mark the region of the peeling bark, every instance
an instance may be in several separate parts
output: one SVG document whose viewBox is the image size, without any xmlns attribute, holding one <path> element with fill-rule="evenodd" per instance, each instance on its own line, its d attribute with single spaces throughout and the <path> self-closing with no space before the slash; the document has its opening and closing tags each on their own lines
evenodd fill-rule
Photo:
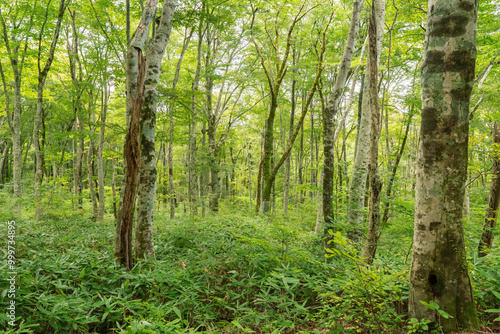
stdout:
<svg viewBox="0 0 500 334">
<path fill-rule="evenodd" d="M 124 147 L 124 169 L 125 175 L 117 218 L 114 248 L 114 254 L 115 260 L 119 262 L 127 269 L 131 269 L 133 265 L 132 250 L 132 230 L 136 196 L 139 177 L 139 173 L 141 161 L 141 126 L 140 121 L 144 95 L 144 86 L 146 74 L 145 69 L 146 64 L 142 51 L 148 38 L 150 25 L 155 15 L 157 0 L 148 0 L 145 5 L 140 22 L 127 50 L 126 69 L 127 79 L 126 83 L 127 97 L 127 130 Z"/>
<path fill-rule="evenodd" d="M 174 13 L 177 0 L 164 0 L 160 22 L 153 39 L 149 42 L 146 52 L 144 89 L 144 101 L 142 105 L 141 116 L 141 154 L 140 171 L 138 191 L 137 214 L 134 245 L 135 259 L 154 257 L 154 249 L 153 228 L 157 174 L 155 153 L 155 137 L 156 115 L 158 96 L 158 84 L 161 71 L 161 63 L 168 43 L 170 38 Z"/>
</svg>

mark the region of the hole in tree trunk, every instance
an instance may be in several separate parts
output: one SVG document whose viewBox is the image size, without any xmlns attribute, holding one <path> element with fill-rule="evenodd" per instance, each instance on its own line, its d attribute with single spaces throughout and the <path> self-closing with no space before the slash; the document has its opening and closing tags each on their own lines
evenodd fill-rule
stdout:
<svg viewBox="0 0 500 334">
<path fill-rule="evenodd" d="M 428 279 L 431 286 L 432 285 L 436 285 L 437 283 L 437 276 L 434 274 L 430 274 Z"/>
</svg>

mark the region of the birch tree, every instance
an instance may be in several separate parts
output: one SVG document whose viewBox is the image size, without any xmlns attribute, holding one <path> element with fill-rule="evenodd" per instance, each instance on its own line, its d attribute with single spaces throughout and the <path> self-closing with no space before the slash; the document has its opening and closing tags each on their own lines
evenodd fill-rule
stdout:
<svg viewBox="0 0 500 334">
<path fill-rule="evenodd" d="M 364 88 L 362 92 L 361 118 L 359 124 L 355 156 L 353 166 L 353 174 L 350 186 L 347 211 L 348 227 L 348 238 L 360 249 L 363 234 L 361 225 L 364 219 L 364 207 L 367 177 L 370 160 L 370 147 L 372 123 L 371 122 L 371 109 L 369 89 L 369 76 L 365 75 Z M 379 63 L 382 46 L 385 17 L 385 0 L 374 0 L 374 14 L 376 22 L 377 42 L 377 68 Z"/>
<path fill-rule="evenodd" d="M 136 259 L 154 256 L 153 229 L 157 174 L 155 154 L 155 137 L 156 115 L 158 96 L 158 84 L 161 71 L 161 63 L 171 34 L 174 12 L 177 0 L 164 0 L 160 22 L 153 38 L 149 43 L 146 49 L 146 54 L 144 92 L 144 101 L 142 106 L 141 119 L 141 154 L 140 175 L 138 192 L 137 217 L 135 232 L 134 250 Z"/>
<path fill-rule="evenodd" d="M 467 267 L 463 225 L 463 210 L 464 188 L 467 175 L 468 153 L 469 106 L 474 77 L 476 54 L 476 35 L 478 2 L 473 0 L 429 0 L 428 4 L 426 36 L 421 70 L 422 90 L 422 116 L 418 154 L 412 262 L 410 276 L 409 316 L 419 319 L 439 320 L 445 333 L 475 329 L 479 326 L 470 278 Z M 439 309 L 452 316 L 445 318 L 423 304 L 431 301 L 439 305 Z"/>
<path fill-rule="evenodd" d="M 353 8 L 348 36 L 338 74 L 332 92 L 324 109 L 323 120 L 323 148 L 324 152 L 323 169 L 323 194 L 322 198 L 323 202 L 322 207 L 325 224 L 324 232 L 325 236 L 325 246 L 327 249 L 334 246 L 330 244 L 329 230 L 333 229 L 333 204 L 332 200 L 333 190 L 334 158 L 334 119 L 340 107 L 340 103 L 354 51 L 355 44 L 359 29 L 359 24 L 364 1 L 358 0 L 353 3 Z"/>
<path fill-rule="evenodd" d="M 133 36 L 127 49 L 126 67 L 127 115 L 127 130 L 124 147 L 124 180 L 117 219 L 114 246 L 114 254 L 115 260 L 119 262 L 128 269 L 131 269 L 133 264 L 132 251 L 132 230 L 136 196 L 139 177 L 139 172 L 141 161 L 141 146 L 140 139 L 141 127 L 140 120 L 144 96 L 145 68 L 145 60 L 143 54 L 143 49 L 148 39 L 150 26 L 155 16 L 157 0 L 149 0 L 145 3 L 140 22 Z"/>
</svg>

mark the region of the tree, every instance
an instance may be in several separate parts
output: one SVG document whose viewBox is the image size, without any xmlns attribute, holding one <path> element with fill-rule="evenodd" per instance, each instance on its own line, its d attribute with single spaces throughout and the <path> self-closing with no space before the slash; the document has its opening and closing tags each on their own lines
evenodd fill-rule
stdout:
<svg viewBox="0 0 500 334">
<path fill-rule="evenodd" d="M 340 102 L 346 82 L 348 73 L 352 59 L 355 44 L 359 28 L 361 13 L 364 1 L 355 1 L 353 7 L 352 15 L 349 32 L 344 52 L 332 93 L 324 110 L 323 119 L 323 146 L 324 154 L 323 177 L 323 204 L 322 202 L 323 217 L 325 221 L 325 228 L 324 230 L 326 238 L 325 243 L 326 248 L 334 246 L 332 245 L 328 246 L 329 239 L 328 232 L 333 226 L 333 206 L 332 202 L 333 186 L 334 162 L 334 139 L 335 135 L 334 126 L 334 119 L 340 106 Z"/>
<path fill-rule="evenodd" d="M 144 100 L 141 113 L 141 154 L 140 175 L 138 192 L 137 215 L 134 246 L 135 254 L 135 259 L 154 256 L 153 229 L 157 174 L 155 154 L 155 138 L 156 116 L 158 96 L 158 85 L 160 77 L 162 60 L 171 34 L 174 12 L 177 0 L 164 0 L 160 22 L 152 39 L 149 43 L 146 49 L 146 54 L 144 90 Z"/>
<path fill-rule="evenodd" d="M 41 197 L 41 189 L 40 189 L 43 178 L 44 159 L 43 150 L 40 146 L 39 133 L 39 129 L 43 112 L 43 93 L 47 75 L 51 67 L 54 57 L 55 50 L 57 45 L 62 20 L 67 5 L 66 0 L 61 0 L 60 3 L 56 26 L 54 30 L 52 40 L 47 58 L 42 68 L 42 42 L 45 37 L 44 34 L 45 27 L 49 18 L 49 12 L 50 6 L 47 6 L 43 23 L 39 33 L 38 42 L 38 56 L 37 58 L 38 74 L 37 101 L 36 114 L 34 122 L 33 137 L 33 144 L 35 151 L 36 161 L 35 180 L 34 184 L 35 192 L 36 219 L 40 219 L 42 214 Z"/>
<path fill-rule="evenodd" d="M 365 74 L 362 96 L 362 101 L 361 110 L 355 154 L 353 165 L 353 174 L 350 186 L 347 213 L 348 225 L 349 223 L 348 237 L 359 249 L 361 245 L 363 235 L 361 225 L 364 218 L 364 207 L 367 176 L 370 163 L 370 144 L 372 139 L 371 134 L 372 126 L 371 122 L 372 116 L 371 101 L 369 91 L 370 87 L 369 82 L 369 76 Z M 380 56 L 382 48 L 383 30 L 385 19 L 385 0 L 374 0 L 374 16 L 376 20 L 377 60 L 377 68 L 380 61 Z M 367 57 L 367 63 L 371 59 Z"/>
<path fill-rule="evenodd" d="M 409 316 L 419 319 L 425 318 L 432 320 L 441 316 L 422 303 L 436 302 L 440 309 L 452 316 L 439 319 L 445 333 L 479 327 L 471 282 L 467 267 L 463 226 L 463 209 L 464 187 L 467 174 L 468 149 L 469 111 L 470 94 L 473 86 L 476 55 L 476 35 L 478 2 L 473 0 L 429 0 L 428 4 L 426 37 L 421 71 L 422 83 L 422 118 L 418 153 L 413 246 L 410 280 Z"/>
<path fill-rule="evenodd" d="M 119 262 L 128 269 L 131 269 L 133 264 L 132 251 L 132 230 L 136 196 L 139 178 L 139 173 L 141 161 L 141 126 L 140 121 L 142 108 L 144 97 L 144 86 L 146 74 L 145 61 L 143 54 L 143 49 L 149 37 L 149 30 L 151 23 L 155 17 L 157 0 L 148 0 L 144 7 L 140 22 L 133 36 L 127 49 L 126 68 L 127 79 L 126 83 L 127 99 L 126 111 L 127 125 L 127 130 L 124 147 L 124 171 L 125 175 L 117 218 L 114 246 L 114 252 L 115 260 Z"/>
<path fill-rule="evenodd" d="M 498 150 L 500 146 L 500 123 L 496 122 L 494 124 L 493 135 L 494 141 L 492 153 L 493 157 L 493 169 L 490 190 L 488 201 L 488 205 L 485 216 L 482 235 L 481 236 L 478 248 L 479 257 L 482 257 L 486 255 L 488 250 L 492 247 L 494 237 L 493 230 L 495 228 L 498 215 L 498 210 L 500 202 L 500 160 L 498 156 Z"/>
</svg>

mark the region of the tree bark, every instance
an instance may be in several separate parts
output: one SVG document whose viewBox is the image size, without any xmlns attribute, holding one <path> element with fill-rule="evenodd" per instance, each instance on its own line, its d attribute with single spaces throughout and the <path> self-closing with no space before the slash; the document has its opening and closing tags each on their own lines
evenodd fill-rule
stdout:
<svg viewBox="0 0 500 334">
<path fill-rule="evenodd" d="M 142 51 L 149 35 L 149 28 L 155 15 L 157 0 L 148 0 L 145 5 L 140 22 L 127 50 L 126 69 L 127 111 L 127 132 L 124 147 L 124 169 L 125 175 L 117 218 L 114 248 L 114 254 L 115 260 L 120 262 L 124 267 L 130 270 L 133 266 L 132 249 L 132 230 L 136 196 L 139 177 L 139 173 L 141 161 L 141 142 L 140 138 L 141 130 L 141 126 L 140 119 L 144 96 L 145 66 L 145 60 Z"/>
<path fill-rule="evenodd" d="M 196 129 L 197 117 L 196 94 L 198 90 L 201 67 L 201 59 L 203 35 L 202 28 L 203 22 L 200 20 L 198 31 L 197 65 L 194 80 L 192 84 L 191 113 L 191 118 L 189 126 L 189 151 L 188 174 L 188 197 L 190 208 L 190 215 L 198 215 L 197 200 L 197 182 L 196 159 Z"/>
<path fill-rule="evenodd" d="M 348 238 L 360 249 L 362 241 L 363 232 L 361 226 L 364 219 L 364 213 L 367 176 L 370 159 L 371 121 L 371 108 L 369 94 L 369 76 L 365 76 L 362 94 L 361 113 L 361 118 L 359 122 L 358 133 L 355 155 L 353 166 L 353 175 L 351 181 L 347 208 L 348 232 Z M 383 37 L 385 17 L 385 0 L 374 0 L 376 22 L 377 40 L 377 67 L 379 65 Z"/>
<path fill-rule="evenodd" d="M 478 2 L 471 0 L 429 0 L 428 7 L 426 37 L 421 71 L 422 85 L 422 116 L 417 165 L 417 178 L 415 202 L 414 238 L 410 280 L 409 317 L 439 321 L 445 333 L 475 329 L 479 326 L 470 278 L 468 274 L 463 226 L 463 209 L 464 187 L 467 175 L 468 151 L 469 111 L 470 96 L 473 85 L 476 55 L 476 34 Z M 440 309 L 452 316 L 447 319 L 441 318 L 436 312 L 423 305 L 420 301 L 437 303 Z"/>
<path fill-rule="evenodd" d="M 340 107 L 340 102 L 347 78 L 351 63 L 355 44 L 359 29 L 359 25 L 361 13 L 364 1 L 360 0 L 354 0 L 349 32 L 342 59 L 332 93 L 329 97 L 327 105 L 324 109 L 323 120 L 323 146 L 324 154 L 323 177 L 323 217 L 325 221 L 324 231 L 325 239 L 325 249 L 326 251 L 334 246 L 329 231 L 333 229 L 334 225 L 333 216 L 334 216 L 332 199 L 333 191 L 334 163 L 334 119 Z"/>
<path fill-rule="evenodd" d="M 93 157 L 94 147 L 92 139 L 91 141 L 90 139 L 87 154 L 87 174 L 89 191 L 93 210 L 92 219 L 96 221 L 98 214 L 98 204 L 97 204 L 95 188 L 93 183 L 94 175 L 92 166 L 93 162 Z"/>
<path fill-rule="evenodd" d="M 378 57 L 377 48 L 377 25 L 375 11 L 375 2 L 372 2 L 371 15 L 369 26 L 369 42 L 368 81 L 371 115 L 370 163 L 369 168 L 369 180 L 371 189 L 370 193 L 369 212 L 369 221 L 366 241 L 363 250 L 362 257 L 367 264 L 372 264 L 376 252 L 379 235 L 380 217 L 380 195 L 382 184 L 379 173 L 378 162 L 379 134 L 380 122 L 380 111 L 378 91 L 378 66 L 377 61 Z"/>
<path fill-rule="evenodd" d="M 153 229 L 157 174 L 155 153 L 155 137 L 156 115 L 158 96 L 158 86 L 161 69 L 161 63 L 168 43 L 170 38 L 175 8 L 177 0 L 164 0 L 160 22 L 155 34 L 153 38 L 149 43 L 146 50 L 145 77 L 142 109 L 141 114 L 141 156 L 137 208 L 137 214 L 134 245 L 135 253 L 135 259 L 147 258 L 154 257 L 154 248 Z"/>
<path fill-rule="evenodd" d="M 483 229 L 478 248 L 479 257 L 485 256 L 492 247 L 494 238 L 493 230 L 495 229 L 498 215 L 498 210 L 500 202 L 500 161 L 498 151 L 500 144 L 500 123 L 496 122 L 495 121 L 493 133 L 494 141 L 492 153 L 493 159 L 493 166 L 492 177 L 489 196 L 484 222 Z"/>
<path fill-rule="evenodd" d="M 109 99 L 110 93 L 108 86 L 108 82 L 105 80 L 103 80 L 102 105 L 101 123 L 98 146 L 96 161 L 97 161 L 98 176 L 99 202 L 99 208 L 97 218 L 98 221 L 102 221 L 104 217 L 105 207 L 104 175 L 103 157 L 103 153 L 105 134 L 106 121 L 107 111 L 107 107 Z"/>
</svg>

